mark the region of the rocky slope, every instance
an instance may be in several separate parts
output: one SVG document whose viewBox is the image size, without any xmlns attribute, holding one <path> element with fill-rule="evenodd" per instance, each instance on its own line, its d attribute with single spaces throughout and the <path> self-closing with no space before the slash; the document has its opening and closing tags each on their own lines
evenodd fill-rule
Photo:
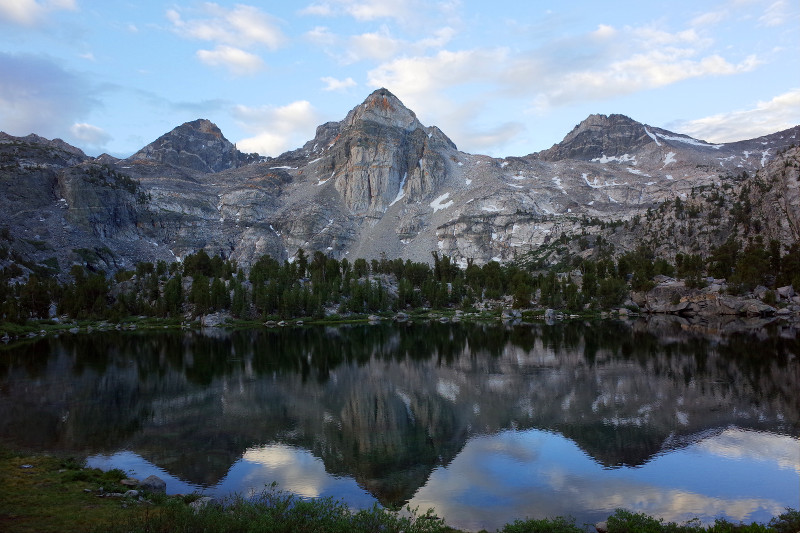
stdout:
<svg viewBox="0 0 800 533">
<path fill-rule="evenodd" d="M 0 227 L 7 236 L 4 245 L 28 266 L 56 263 L 63 273 L 75 261 L 106 269 L 128 267 L 140 260 L 171 260 L 202 248 L 247 265 L 264 253 L 287 260 L 300 248 L 340 257 L 399 257 L 430 262 L 432 250 L 447 254 L 461 262 L 505 261 L 546 250 L 563 237 L 608 235 L 604 222 L 646 219 L 650 227 L 610 236 L 618 252 L 635 247 L 642 238 L 661 238 L 654 246 L 667 257 L 690 247 L 709 246 L 726 237 L 724 230 L 703 239 L 679 238 L 666 238 L 667 231 L 678 232 L 683 219 L 652 215 L 666 202 L 716 193 L 729 208 L 745 193 L 763 221 L 758 229 L 788 245 L 797 240 L 800 217 L 796 179 L 797 150 L 778 154 L 798 142 L 800 127 L 752 140 L 715 145 L 637 122 L 621 115 L 592 115 L 572 130 L 562 142 L 549 149 L 523 157 L 499 159 L 461 152 L 437 127 L 427 127 L 388 90 L 376 90 L 341 121 L 324 124 L 304 146 L 273 159 L 240 153 L 210 121 L 200 119 L 180 126 L 125 160 L 104 156 L 93 159 L 65 143 L 34 137 L 0 136 L 0 199 L 9 207 L 0 214 Z"/>
</svg>

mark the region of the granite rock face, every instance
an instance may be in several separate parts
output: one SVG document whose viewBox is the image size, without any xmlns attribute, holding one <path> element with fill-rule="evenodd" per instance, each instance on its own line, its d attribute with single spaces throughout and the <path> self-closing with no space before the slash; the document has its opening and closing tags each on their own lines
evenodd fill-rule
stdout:
<svg viewBox="0 0 800 533">
<path fill-rule="evenodd" d="M 521 157 L 495 158 L 461 152 L 439 128 L 422 125 L 414 113 L 386 89 L 378 89 L 340 121 L 324 123 L 304 146 L 271 159 L 240 153 L 210 121 L 200 119 L 177 127 L 125 160 L 104 155 L 94 159 L 62 141 L 0 134 L 0 199 L 7 207 L 0 215 L 0 228 L 6 228 L 6 247 L 31 263 L 56 262 L 64 273 L 75 261 L 107 270 L 132 267 L 138 261 L 175 260 L 200 249 L 234 259 L 246 267 L 265 253 L 282 260 L 291 258 L 299 248 L 336 257 L 399 258 L 431 262 L 431 251 L 449 255 L 464 267 L 469 259 L 478 264 L 532 257 L 543 264 L 557 263 L 559 247 L 588 255 L 603 241 L 621 253 L 645 243 L 663 258 L 710 249 L 733 235 L 761 234 L 788 247 L 800 237 L 800 152 L 793 146 L 800 137 L 800 127 L 751 140 L 715 145 L 640 123 L 621 115 L 591 115 L 551 149 Z"/>
</svg>

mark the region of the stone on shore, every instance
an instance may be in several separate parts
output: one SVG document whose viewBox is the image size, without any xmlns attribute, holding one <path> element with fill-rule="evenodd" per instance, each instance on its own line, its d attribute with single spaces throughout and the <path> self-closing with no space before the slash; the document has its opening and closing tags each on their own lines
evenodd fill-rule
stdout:
<svg viewBox="0 0 800 533">
<path fill-rule="evenodd" d="M 160 478 L 154 475 L 151 475 L 140 482 L 139 488 L 144 491 L 156 493 L 166 493 L 166 482 Z"/>
</svg>

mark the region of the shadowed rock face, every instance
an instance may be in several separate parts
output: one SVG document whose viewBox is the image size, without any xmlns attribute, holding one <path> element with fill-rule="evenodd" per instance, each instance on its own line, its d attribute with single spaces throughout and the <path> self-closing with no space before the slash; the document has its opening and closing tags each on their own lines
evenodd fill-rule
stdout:
<svg viewBox="0 0 800 533">
<path fill-rule="evenodd" d="M 257 154 L 244 154 L 238 151 L 233 144 L 228 141 L 216 125 L 206 119 L 200 119 L 185 123 L 159 138 L 124 161 L 145 160 L 167 165 L 182 167 L 206 173 L 218 172 L 246 165 L 260 159 Z"/>
<path fill-rule="evenodd" d="M 0 226 L 9 227 L 13 251 L 35 263 L 57 259 L 64 273 L 77 258 L 73 250 L 87 250 L 88 263 L 105 270 L 133 267 L 137 261 L 173 260 L 200 249 L 234 259 L 245 268 L 264 254 L 287 260 L 301 247 L 309 254 L 317 250 L 335 257 L 396 258 L 430 262 L 432 250 L 445 254 L 464 266 L 469 259 L 479 265 L 492 260 L 505 261 L 545 253 L 563 233 L 573 254 L 583 252 L 569 237 L 603 238 L 619 253 L 635 249 L 643 241 L 650 242 L 658 256 L 668 258 L 718 246 L 733 233 L 752 236 L 751 220 L 733 220 L 733 205 L 747 195 L 766 242 L 774 237 L 787 247 L 797 241 L 800 216 L 796 170 L 800 163 L 797 148 L 788 148 L 800 140 L 800 127 L 751 140 L 715 145 L 640 123 L 621 115 L 592 115 L 575 127 L 559 145 L 530 156 L 501 159 L 461 152 L 439 128 L 422 125 L 415 114 L 386 89 L 378 89 L 340 120 L 318 126 L 315 137 L 301 147 L 272 158 L 240 153 L 211 122 L 202 119 L 183 124 L 126 159 L 90 158 L 62 141 L 0 135 L 0 201 L 9 208 L 0 212 Z M 700 217 L 682 217 L 657 208 L 677 198 L 696 204 Z M 600 228 L 605 222 L 640 219 L 648 223 L 620 230 Z M 92 181 L 92 169 L 101 169 L 109 179 Z M 37 247 L 24 244 L 37 234 L 44 244 Z M 138 186 L 125 193 L 124 179 L 133 179 Z M 94 208 L 92 216 L 78 214 Z"/>
<path fill-rule="evenodd" d="M 598 463 L 610 468 L 642 465 L 658 454 L 733 425 L 800 436 L 798 395 L 797 332 L 759 329 L 757 334 L 734 334 L 722 339 L 688 333 L 682 326 L 658 321 L 651 327 L 645 321 L 632 327 L 614 324 L 511 328 L 432 324 L 398 328 L 377 326 L 322 330 L 238 332 L 212 338 L 194 334 L 113 334 L 45 339 L 9 353 L 0 369 L 0 439 L 45 449 L 110 453 L 120 449 L 132 450 L 184 480 L 208 486 L 218 483 L 248 448 L 278 443 L 304 448 L 322 460 L 328 473 L 352 477 L 384 504 L 404 504 L 438 467 L 450 463 L 471 437 L 516 428 L 555 431 L 573 440 Z"/>
<path fill-rule="evenodd" d="M 633 153 L 654 141 L 647 133 L 644 126 L 626 116 L 618 114 L 607 115 L 591 115 L 575 127 L 562 141 L 549 149 L 535 154 L 537 158 L 548 161 L 555 161 L 570 159 L 589 161 L 607 156 L 613 156 Z"/>
</svg>

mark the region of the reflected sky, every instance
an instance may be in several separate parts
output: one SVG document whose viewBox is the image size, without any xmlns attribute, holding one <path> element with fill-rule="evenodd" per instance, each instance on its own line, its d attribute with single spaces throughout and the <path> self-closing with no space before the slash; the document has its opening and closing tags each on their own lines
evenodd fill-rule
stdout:
<svg viewBox="0 0 800 533">
<path fill-rule="evenodd" d="M 269 489 L 272 483 L 277 483 L 277 489 L 291 492 L 303 498 L 342 498 L 353 508 L 371 508 L 377 500 L 355 482 L 353 478 L 328 475 L 321 460 L 306 450 L 281 444 L 249 448 L 220 482 L 210 487 L 205 487 L 183 481 L 135 453 L 128 451 L 120 452 L 110 455 L 95 455 L 87 459 L 88 466 L 105 470 L 118 467 L 139 480 L 152 474 L 166 480 L 168 494 L 185 494 L 195 492 L 221 497 L 237 494 L 251 496 Z"/>
<path fill-rule="evenodd" d="M 449 466 L 435 469 L 426 485 L 418 491 L 410 504 L 421 509 L 433 508 L 454 527 L 470 530 L 499 528 L 508 521 L 518 518 L 542 518 L 556 515 L 573 516 L 581 523 L 591 523 L 607 518 L 617 507 L 644 513 L 680 523 L 698 517 L 705 523 L 721 515 L 735 521 L 767 521 L 800 499 L 800 477 L 795 469 L 800 453 L 800 443 L 793 438 L 732 428 L 686 448 L 659 455 L 643 466 L 610 469 L 600 466 L 572 442 L 557 434 L 536 430 L 503 432 L 496 435 L 473 438 Z"/>
<path fill-rule="evenodd" d="M 785 436 L 731 428 L 689 446 L 658 455 L 640 467 L 605 468 L 592 459 L 573 442 L 557 434 L 540 430 L 510 431 L 473 437 L 450 464 L 434 469 L 426 484 L 418 490 L 409 505 L 423 511 L 431 508 L 451 526 L 465 530 L 496 529 L 515 519 L 572 516 L 581 524 L 605 519 L 619 507 L 681 523 L 696 517 L 707 523 L 721 516 L 736 521 L 767 521 L 800 501 L 800 440 Z M 90 457 L 88 465 L 101 468 L 121 468 L 140 478 L 154 473 L 166 480 L 170 493 L 202 492 L 219 496 L 237 493 L 247 495 L 260 492 L 275 481 L 279 488 L 306 498 L 325 497 L 341 498 L 353 508 L 369 508 L 377 501 L 351 478 L 328 475 L 321 460 L 305 450 L 280 444 L 249 448 L 220 483 L 206 489 L 180 480 L 132 452 Z"/>
</svg>

